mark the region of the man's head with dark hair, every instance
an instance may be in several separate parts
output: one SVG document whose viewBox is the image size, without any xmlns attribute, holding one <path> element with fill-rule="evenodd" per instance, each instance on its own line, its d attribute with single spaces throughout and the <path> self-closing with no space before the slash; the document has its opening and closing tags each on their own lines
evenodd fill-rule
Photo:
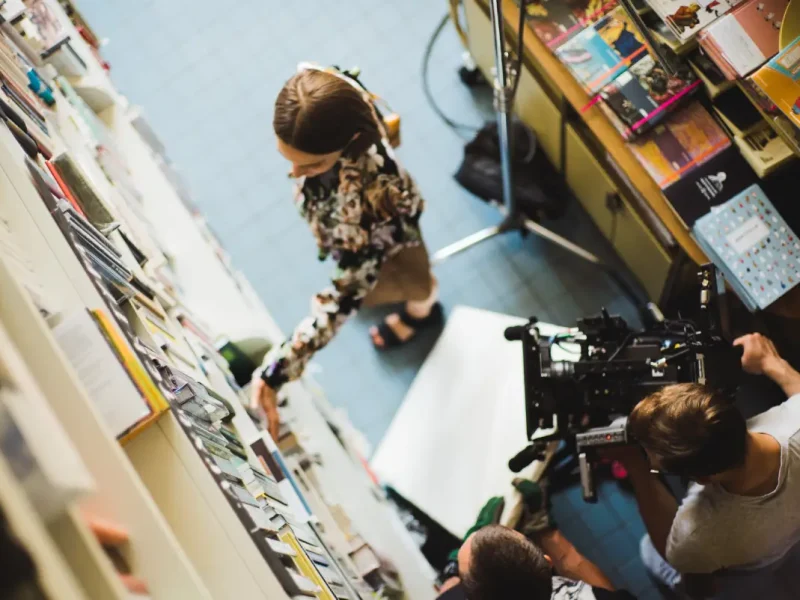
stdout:
<svg viewBox="0 0 800 600">
<path fill-rule="evenodd" d="M 645 449 L 654 467 L 698 481 L 713 481 L 715 476 L 744 465 L 748 436 L 745 419 L 729 399 L 702 385 L 686 383 L 667 386 L 639 402 L 628 418 L 629 432 Z"/>
<path fill-rule="evenodd" d="M 552 573 L 549 559 L 542 550 L 520 533 L 508 528 L 497 525 L 492 525 L 481 529 L 468 538 L 459 551 L 458 560 L 460 575 L 468 600 L 549 600 L 552 592 Z"/>
</svg>

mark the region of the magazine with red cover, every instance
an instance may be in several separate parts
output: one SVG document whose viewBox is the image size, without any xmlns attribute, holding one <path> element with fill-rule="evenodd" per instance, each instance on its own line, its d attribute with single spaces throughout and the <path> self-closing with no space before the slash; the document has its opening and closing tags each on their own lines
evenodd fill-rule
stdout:
<svg viewBox="0 0 800 600">
<path fill-rule="evenodd" d="M 620 75 L 600 92 L 600 96 L 614 111 L 622 122 L 627 125 L 627 130 L 623 132 L 623 137 L 630 139 L 651 129 L 673 110 L 679 107 L 682 100 L 686 99 L 701 83 L 691 73 L 683 77 L 671 76 L 649 55 Z"/>
</svg>

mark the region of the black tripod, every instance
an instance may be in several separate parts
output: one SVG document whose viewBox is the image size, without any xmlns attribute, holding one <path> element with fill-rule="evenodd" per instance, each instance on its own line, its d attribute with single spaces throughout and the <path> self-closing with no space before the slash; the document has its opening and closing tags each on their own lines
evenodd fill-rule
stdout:
<svg viewBox="0 0 800 600">
<path fill-rule="evenodd" d="M 520 209 L 513 191 L 510 130 L 509 121 L 513 107 L 521 63 L 525 25 L 524 20 L 525 4 L 524 0 L 520 7 L 519 55 L 517 59 L 519 67 L 513 65 L 505 48 L 504 37 L 504 20 L 502 10 L 502 0 L 490 0 L 490 17 L 492 24 L 495 60 L 494 99 L 498 129 L 501 167 L 502 191 L 502 203 L 491 201 L 504 218 L 499 224 L 478 231 L 439 250 L 432 255 L 432 264 L 437 264 L 484 241 L 505 233 L 518 232 L 525 237 L 529 232 L 558 245 L 573 254 L 603 269 L 637 308 L 641 309 L 643 303 L 641 298 L 619 272 L 592 253 L 526 216 Z"/>
</svg>

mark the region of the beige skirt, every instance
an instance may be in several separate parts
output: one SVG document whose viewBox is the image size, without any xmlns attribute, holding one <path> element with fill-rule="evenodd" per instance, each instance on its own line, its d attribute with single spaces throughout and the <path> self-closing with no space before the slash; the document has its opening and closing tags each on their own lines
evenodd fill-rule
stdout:
<svg viewBox="0 0 800 600">
<path fill-rule="evenodd" d="M 411 301 L 420 301 L 429 297 L 433 286 L 428 253 L 424 244 L 404 248 L 395 255 L 386 261 L 379 272 L 377 284 L 364 299 L 363 306 L 367 308 L 385 304 L 396 304 Z"/>
</svg>

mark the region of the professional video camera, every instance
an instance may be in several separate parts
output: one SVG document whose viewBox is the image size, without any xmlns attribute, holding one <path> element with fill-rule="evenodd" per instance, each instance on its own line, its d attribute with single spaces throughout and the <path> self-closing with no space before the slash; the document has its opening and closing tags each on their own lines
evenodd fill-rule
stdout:
<svg viewBox="0 0 800 600">
<path fill-rule="evenodd" d="M 713 265 L 705 265 L 699 272 L 701 318 L 696 321 L 665 319 L 656 306 L 650 304 L 651 322 L 643 331 L 633 331 L 621 317 L 611 315 L 604 309 L 600 315 L 579 319 L 576 327 L 548 337 L 541 335 L 535 317 L 522 326 L 508 328 L 505 333 L 506 340 L 522 342 L 527 426 L 530 445 L 509 461 L 509 467 L 516 473 L 541 456 L 549 441 L 563 439 L 578 458 L 584 500 L 597 501 L 593 478 L 593 458 L 598 447 L 628 443 L 626 418 L 638 401 L 666 385 L 687 382 L 701 383 L 733 395 L 738 384 L 741 352 L 727 340 L 727 309 L 722 281 Z M 554 360 L 556 354 L 572 356 L 573 360 Z"/>
</svg>

